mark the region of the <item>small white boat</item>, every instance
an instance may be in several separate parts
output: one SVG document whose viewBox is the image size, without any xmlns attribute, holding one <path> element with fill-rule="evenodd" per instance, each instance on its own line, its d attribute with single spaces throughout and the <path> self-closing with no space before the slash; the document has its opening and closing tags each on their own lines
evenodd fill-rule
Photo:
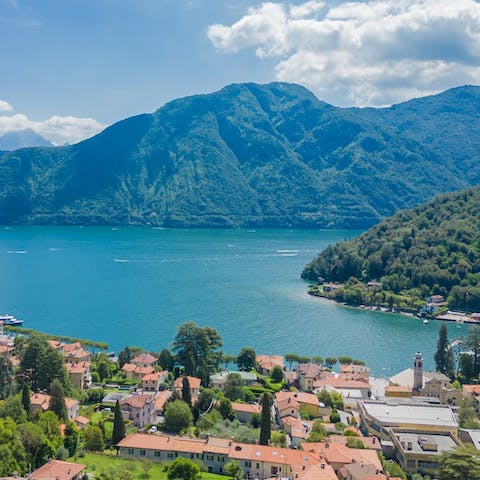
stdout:
<svg viewBox="0 0 480 480">
<path fill-rule="evenodd" d="M 424 319 L 423 322 L 423 324 L 428 324 L 429 323 L 428 319 Z"/>
</svg>

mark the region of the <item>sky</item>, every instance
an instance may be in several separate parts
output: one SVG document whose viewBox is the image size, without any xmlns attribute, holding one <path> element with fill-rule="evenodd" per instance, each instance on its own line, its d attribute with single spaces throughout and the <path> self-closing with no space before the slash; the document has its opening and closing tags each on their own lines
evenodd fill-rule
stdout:
<svg viewBox="0 0 480 480">
<path fill-rule="evenodd" d="M 338 106 L 385 106 L 466 84 L 480 84 L 480 3 L 474 0 L 372 0 L 366 1 L 314 0 L 271 1 L 241 0 L 0 0 L 0 133 L 30 128 L 57 144 L 73 143 L 88 137 L 122 118 L 155 110 L 170 100 L 188 95 L 215 91 L 230 83 L 283 81 L 299 83 L 312 90 L 320 99 Z"/>
</svg>

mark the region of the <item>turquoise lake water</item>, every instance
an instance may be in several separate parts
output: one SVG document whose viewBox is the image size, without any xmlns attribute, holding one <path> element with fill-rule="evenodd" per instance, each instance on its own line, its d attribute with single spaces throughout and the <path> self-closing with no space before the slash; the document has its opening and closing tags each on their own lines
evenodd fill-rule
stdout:
<svg viewBox="0 0 480 480">
<path fill-rule="evenodd" d="M 171 344 L 179 323 L 189 320 L 218 329 L 224 339 L 224 352 L 235 354 L 244 346 L 253 346 L 258 353 L 296 353 L 306 355 L 336 356 L 347 355 L 364 360 L 376 376 L 387 376 L 410 366 L 415 352 L 422 351 L 427 367 L 432 367 L 440 322 L 431 321 L 427 326 L 419 320 L 399 315 L 353 309 L 306 295 L 307 284 L 299 278 L 303 266 L 328 244 L 354 237 L 359 231 L 329 230 L 215 230 L 85 227 L 2 227 L 0 231 L 0 313 L 8 313 L 25 320 L 24 326 L 47 332 L 105 341 L 116 351 L 127 345 L 138 345 L 156 352 Z M 467 327 L 448 324 L 450 338 L 465 334 Z"/>
</svg>

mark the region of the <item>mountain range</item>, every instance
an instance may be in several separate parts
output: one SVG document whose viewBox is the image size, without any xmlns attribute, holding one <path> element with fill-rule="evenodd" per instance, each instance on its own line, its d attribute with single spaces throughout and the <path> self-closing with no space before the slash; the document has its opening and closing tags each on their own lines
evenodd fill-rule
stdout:
<svg viewBox="0 0 480 480">
<path fill-rule="evenodd" d="M 23 129 L 25 130 L 11 131 L 6 133 L 0 137 L 0 151 L 12 151 L 18 149 L 27 147 L 48 146 L 54 146 L 51 142 L 32 130 L 33 129 Z"/>
<path fill-rule="evenodd" d="M 458 87 L 437 95 L 416 99 L 387 108 L 338 108 L 321 101 L 305 88 L 295 84 L 277 83 L 262 85 L 248 83 L 230 85 L 217 92 L 174 100 L 151 114 L 142 114 L 116 123 L 97 135 L 78 144 L 61 147 L 35 147 L 0 153 L 0 223 L 55 224 L 119 224 L 208 227 L 264 226 L 269 227 L 334 227 L 367 228 L 398 210 L 418 205 L 439 193 L 456 190 L 480 183 L 480 87 Z"/>
</svg>

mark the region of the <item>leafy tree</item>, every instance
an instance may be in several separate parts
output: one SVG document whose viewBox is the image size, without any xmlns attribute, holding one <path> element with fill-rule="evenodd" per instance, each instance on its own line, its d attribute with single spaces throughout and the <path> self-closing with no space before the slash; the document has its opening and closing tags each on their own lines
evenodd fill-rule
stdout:
<svg viewBox="0 0 480 480">
<path fill-rule="evenodd" d="M 111 377 L 111 372 L 110 367 L 107 361 L 105 360 L 100 360 L 96 365 L 96 370 L 99 376 L 101 382 L 102 380 L 102 383 L 104 379 L 107 379 Z"/>
<path fill-rule="evenodd" d="M 179 326 L 177 332 L 173 345 L 173 349 L 180 364 L 184 365 L 184 373 L 187 375 L 195 376 L 201 379 L 203 385 L 208 385 L 209 381 L 209 375 L 218 369 L 221 359 L 222 354 L 219 350 L 223 343 L 221 338 L 217 331 L 207 326 L 202 328 L 193 322 L 189 321 Z"/>
<path fill-rule="evenodd" d="M 182 380 L 182 399 L 190 408 L 192 404 L 192 402 L 190 386 L 188 379 L 185 375 Z"/>
<path fill-rule="evenodd" d="M 235 416 L 232 407 L 231 401 L 227 398 L 221 398 L 219 402 L 219 404 L 218 409 L 223 418 L 226 419 L 233 420 Z"/>
<path fill-rule="evenodd" d="M 329 368 L 331 368 L 337 363 L 337 359 L 334 357 L 327 357 L 325 360 L 325 362 Z"/>
<path fill-rule="evenodd" d="M 70 392 L 71 386 L 62 355 L 52 347 L 48 343 L 45 337 L 37 334 L 32 334 L 29 340 L 20 363 L 20 374 L 22 378 L 30 387 L 35 392 L 42 390 L 49 390 L 53 380 L 57 379 L 62 385 L 66 392 Z"/>
<path fill-rule="evenodd" d="M 233 480 L 243 480 L 244 476 L 244 472 L 240 464 L 237 460 L 232 460 L 227 463 L 226 463 L 224 468 L 226 475 L 227 475 Z"/>
<path fill-rule="evenodd" d="M 272 403 L 270 394 L 266 392 L 262 394 L 260 399 L 260 403 L 262 407 L 261 414 L 260 437 L 259 441 L 260 445 L 268 445 L 271 437 L 271 407 Z"/>
<path fill-rule="evenodd" d="M 271 435 L 271 444 L 280 447 L 287 447 L 287 443 L 286 434 L 284 431 L 273 431 Z"/>
<path fill-rule="evenodd" d="M 66 422 L 68 419 L 68 413 L 65 401 L 63 389 L 62 385 L 58 379 L 54 379 L 51 384 L 50 389 L 50 396 L 49 409 L 53 411 L 59 418 Z"/>
<path fill-rule="evenodd" d="M 256 363 L 256 354 L 255 350 L 251 347 L 244 347 L 240 352 L 237 357 L 237 366 L 240 371 L 250 371 L 255 369 Z"/>
<path fill-rule="evenodd" d="M 104 389 L 95 387 L 93 388 L 89 388 L 87 391 L 87 403 L 101 403 L 106 394 Z"/>
<path fill-rule="evenodd" d="M 251 416 L 250 423 L 251 427 L 257 429 L 255 428 L 259 428 L 261 424 L 261 415 L 258 413 L 253 413 Z"/>
<path fill-rule="evenodd" d="M 105 445 L 104 434 L 102 430 L 99 426 L 90 424 L 86 427 L 84 431 L 83 430 L 84 443 L 86 450 L 91 451 L 104 451 Z"/>
<path fill-rule="evenodd" d="M 50 442 L 54 443 L 61 443 L 60 431 L 59 424 L 60 422 L 58 417 L 52 410 L 48 410 L 40 414 L 36 423 L 39 425 Z"/>
<path fill-rule="evenodd" d="M 336 410 L 333 410 L 331 414 L 330 415 L 330 422 L 332 423 L 336 423 L 340 422 L 341 418 L 339 414 Z"/>
<path fill-rule="evenodd" d="M 323 358 L 320 356 L 315 356 L 311 358 L 312 362 L 318 365 L 322 365 L 323 361 Z"/>
<path fill-rule="evenodd" d="M 465 444 L 464 446 L 460 446 L 452 450 L 448 450 L 441 454 L 439 462 L 440 466 L 436 474 L 436 478 L 439 480 L 478 480 L 480 477 L 480 455 L 473 445 Z"/>
<path fill-rule="evenodd" d="M 480 429 L 480 421 L 477 414 L 475 400 L 468 398 L 464 398 L 461 403 L 458 412 L 458 420 L 460 428 L 475 429 Z"/>
<path fill-rule="evenodd" d="M 176 400 L 176 401 L 168 403 L 165 409 L 165 422 L 167 430 L 173 432 L 179 432 L 187 428 L 191 423 L 193 418 L 192 413 L 188 405 L 184 401 L 180 400 Z"/>
<path fill-rule="evenodd" d="M 284 376 L 283 371 L 281 367 L 277 365 L 275 365 L 272 369 L 271 373 L 271 377 L 274 382 L 279 383 L 284 379 Z"/>
<path fill-rule="evenodd" d="M 27 418 L 30 418 L 31 410 L 30 389 L 29 391 L 28 385 L 24 384 L 22 390 L 22 404 L 25 411 L 27 415 Z"/>
<path fill-rule="evenodd" d="M 297 354 L 293 353 L 287 353 L 285 356 L 286 361 L 289 363 L 289 367 L 290 371 L 292 369 L 292 365 L 294 362 L 298 362 L 298 360 L 299 356 Z"/>
<path fill-rule="evenodd" d="M 306 356 L 298 356 L 298 363 L 302 364 L 306 364 L 310 362 L 310 357 Z"/>
<path fill-rule="evenodd" d="M 327 435 L 327 432 L 324 426 L 320 420 L 315 420 L 313 424 L 312 429 L 307 440 L 307 442 L 320 442 L 324 440 Z"/>
<path fill-rule="evenodd" d="M 158 361 L 159 366 L 165 371 L 173 371 L 174 366 L 175 362 L 174 358 L 170 352 L 167 348 L 165 348 L 160 352 L 159 356 Z"/>
<path fill-rule="evenodd" d="M 189 459 L 179 457 L 174 460 L 169 466 L 167 470 L 167 480 L 196 480 L 200 479 L 200 467 Z"/>
<path fill-rule="evenodd" d="M 74 423 L 69 421 L 66 425 L 64 436 L 64 446 L 68 452 L 68 456 L 70 457 L 74 456 L 77 450 L 78 444 L 78 438 L 79 436 L 78 429 Z"/>
<path fill-rule="evenodd" d="M 21 441 L 17 426 L 12 418 L 0 419 L 0 476 L 10 475 L 15 471 L 23 472 L 27 470 L 27 461 L 25 449 Z"/>
<path fill-rule="evenodd" d="M 469 330 L 468 336 L 464 340 L 464 345 L 469 348 L 470 348 L 473 353 L 472 359 L 473 361 L 473 378 L 477 378 L 479 376 L 480 370 L 480 328 L 476 326 L 472 326 Z"/>
<path fill-rule="evenodd" d="M 13 371 L 13 366 L 9 358 L 4 355 L 0 355 L 0 401 L 8 397 L 13 393 L 15 389 Z"/>
<path fill-rule="evenodd" d="M 243 385 L 244 383 L 240 374 L 238 373 L 230 373 L 227 377 L 224 387 L 224 393 L 227 398 L 233 401 L 242 400 L 244 399 L 244 394 Z"/>
<path fill-rule="evenodd" d="M 115 405 L 114 412 L 114 418 L 112 436 L 112 441 L 113 445 L 116 445 L 125 437 L 126 431 L 125 423 L 122 414 L 119 401 L 117 400 Z"/>
<path fill-rule="evenodd" d="M 54 456 L 54 451 L 46 436 L 39 425 L 37 425 L 31 422 L 27 422 L 18 426 L 18 430 L 20 434 L 21 440 L 26 452 L 28 463 L 34 468 L 38 468 L 47 462 L 49 457 L 50 458 Z"/>
<path fill-rule="evenodd" d="M 128 346 L 127 346 L 119 353 L 118 358 L 118 364 L 120 369 L 127 363 L 129 363 L 132 357 L 132 354 Z"/>
<path fill-rule="evenodd" d="M 351 357 L 347 356 L 341 356 L 339 357 L 338 358 L 338 362 L 342 365 L 347 365 L 351 364 L 353 360 Z"/>
<path fill-rule="evenodd" d="M 23 423 L 27 421 L 27 415 L 25 411 L 19 394 L 8 397 L 4 402 L 0 404 L 0 418 L 10 418 L 14 420 L 18 424 Z"/>
<path fill-rule="evenodd" d="M 225 369 L 227 369 L 229 364 L 236 362 L 236 356 L 229 354 L 223 354 L 221 358 L 221 361 L 224 365 Z"/>
</svg>

